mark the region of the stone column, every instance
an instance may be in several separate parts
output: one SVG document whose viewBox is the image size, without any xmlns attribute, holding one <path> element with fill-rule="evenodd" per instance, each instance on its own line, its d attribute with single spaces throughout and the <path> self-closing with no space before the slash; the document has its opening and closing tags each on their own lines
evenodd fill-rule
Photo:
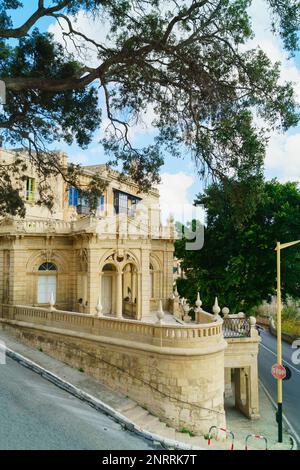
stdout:
<svg viewBox="0 0 300 470">
<path fill-rule="evenodd" d="M 259 397 L 258 376 L 258 372 L 257 361 L 253 361 L 253 362 L 249 368 L 247 385 L 248 389 L 247 398 L 247 412 L 249 419 L 257 419 L 260 417 L 259 412 Z"/>
<path fill-rule="evenodd" d="M 9 303 L 14 304 L 25 304 L 29 303 L 27 296 L 27 288 L 26 281 L 27 283 L 26 268 L 27 252 L 22 246 L 21 240 L 17 240 L 14 244 L 13 248 L 10 252 L 10 264 L 8 276 L 9 276 Z"/>
<path fill-rule="evenodd" d="M 83 300 L 87 301 L 87 305 L 84 311 L 86 313 L 95 314 L 100 289 L 99 284 L 99 258 L 98 253 L 100 252 L 96 249 L 88 248 L 88 260 L 87 283 L 87 298 Z"/>
<path fill-rule="evenodd" d="M 150 268 L 149 270 L 150 259 L 149 252 L 150 246 L 148 247 L 145 246 L 141 251 L 141 288 L 138 293 L 140 300 L 140 318 L 143 319 L 149 317 L 150 307 Z"/>
<path fill-rule="evenodd" d="M 140 320 L 141 318 L 142 313 L 141 312 L 141 276 L 142 276 L 140 272 L 137 272 L 137 319 Z"/>
<path fill-rule="evenodd" d="M 122 273 L 120 272 L 118 272 L 116 278 L 116 314 L 117 318 L 122 318 L 123 303 L 122 280 Z"/>
<path fill-rule="evenodd" d="M 227 398 L 232 397 L 233 393 L 232 392 L 231 373 L 231 368 L 225 368 L 225 397 Z"/>
<path fill-rule="evenodd" d="M 235 404 L 236 408 L 245 413 L 246 395 L 246 389 L 245 370 L 242 368 L 236 368 L 235 371 L 234 379 L 235 385 Z"/>
<path fill-rule="evenodd" d="M 173 284 L 174 280 L 173 273 L 173 265 L 174 247 L 173 243 L 171 243 L 167 242 L 165 246 L 164 258 L 163 275 L 163 283 L 162 296 L 164 300 L 164 308 L 166 308 L 166 303 L 173 291 Z"/>
</svg>

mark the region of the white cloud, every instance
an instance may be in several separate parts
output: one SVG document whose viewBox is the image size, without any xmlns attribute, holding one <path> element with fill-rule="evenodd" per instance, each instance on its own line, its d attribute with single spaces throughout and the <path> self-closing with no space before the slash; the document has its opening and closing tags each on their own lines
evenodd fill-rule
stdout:
<svg viewBox="0 0 300 470">
<path fill-rule="evenodd" d="M 288 57 L 288 53 L 284 49 L 281 39 L 273 34 L 271 30 L 270 15 L 266 2 L 263 0 L 255 0 L 250 8 L 250 12 L 252 16 L 252 22 L 255 35 L 254 39 L 248 42 L 244 49 L 259 47 L 264 51 L 273 63 L 277 62 L 281 62 L 281 74 L 280 83 L 290 81 L 293 83 L 297 101 L 300 102 L 300 70 L 297 66 L 294 59 Z M 268 176 L 275 177 L 282 181 L 300 179 L 300 169 L 298 151 L 300 144 L 300 133 L 290 135 L 287 133 L 283 134 L 273 133 L 270 138 L 266 154 L 265 167 Z"/>
<path fill-rule="evenodd" d="M 296 181 L 300 180 L 300 163 L 299 159 L 300 137 L 300 133 L 290 135 L 275 135 L 271 137 L 267 151 L 265 163 L 265 167 L 268 172 L 268 176 L 272 177 L 276 176 L 280 181 L 284 182 L 289 180 L 292 181 Z"/>
<path fill-rule="evenodd" d="M 296 92 L 297 99 L 300 100 L 300 71 L 295 63 L 294 59 L 288 57 L 288 52 L 284 50 L 282 41 L 280 37 L 272 33 L 271 26 L 271 20 L 270 11 L 265 0 L 254 0 L 249 10 L 252 17 L 252 25 L 255 35 L 255 37 L 242 48 L 245 49 L 260 47 L 267 55 L 273 63 L 277 62 L 281 62 L 281 77 L 280 82 L 290 81 L 294 83 L 294 88 Z"/>
<path fill-rule="evenodd" d="M 70 162 L 74 163 L 75 164 L 84 164 L 82 165 L 88 164 L 88 156 L 86 152 L 84 153 L 72 154 L 70 157 Z"/>
<path fill-rule="evenodd" d="M 193 198 L 189 196 L 188 191 L 195 182 L 195 176 L 181 171 L 177 173 L 162 173 L 161 178 L 161 182 L 158 188 L 160 193 L 160 204 L 163 224 L 165 223 L 169 215 L 172 214 L 175 220 L 183 223 L 192 219 L 193 217 L 204 221 L 204 213 L 202 208 L 195 208 L 193 205 Z"/>
</svg>

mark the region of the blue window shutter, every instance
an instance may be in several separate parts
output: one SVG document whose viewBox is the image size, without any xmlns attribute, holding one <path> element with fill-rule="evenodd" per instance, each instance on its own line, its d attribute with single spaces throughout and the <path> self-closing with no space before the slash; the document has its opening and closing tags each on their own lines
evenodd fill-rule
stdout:
<svg viewBox="0 0 300 470">
<path fill-rule="evenodd" d="M 77 206 L 78 204 L 78 190 L 76 188 L 72 187 L 70 187 L 69 190 L 69 205 L 72 206 Z"/>
<path fill-rule="evenodd" d="M 77 206 L 78 204 L 78 190 L 76 188 L 72 188 L 74 189 L 74 206 Z"/>
<path fill-rule="evenodd" d="M 73 199 L 73 189 L 71 186 L 69 189 L 69 205 L 72 206 L 73 204 L 72 205 Z"/>
</svg>

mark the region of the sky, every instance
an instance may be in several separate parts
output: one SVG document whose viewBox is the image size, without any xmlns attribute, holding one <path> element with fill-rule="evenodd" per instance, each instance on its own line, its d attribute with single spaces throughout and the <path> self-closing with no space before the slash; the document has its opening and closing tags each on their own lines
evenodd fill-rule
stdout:
<svg viewBox="0 0 300 470">
<path fill-rule="evenodd" d="M 189 220 L 192 216 L 203 219 L 203 210 L 193 210 L 193 202 L 195 195 L 202 191 L 206 183 L 200 179 L 191 160 L 184 158 L 180 159 L 168 157 L 161 169 L 161 183 L 159 187 L 161 198 L 161 206 L 164 221 L 171 211 L 176 220 Z M 270 27 L 268 11 L 263 0 L 254 0 L 251 7 L 252 23 L 255 34 L 255 38 L 248 43 L 247 47 L 260 46 L 272 61 L 281 61 L 282 81 L 290 80 L 294 83 L 297 99 L 300 104 L 300 53 L 296 53 L 295 57 L 289 59 L 287 54 L 284 50 L 280 38 L 273 35 Z M 299 151 L 300 147 L 300 125 L 283 134 L 271 134 L 265 160 L 265 175 L 267 179 L 276 178 L 283 182 L 288 180 L 300 181 Z M 105 116 L 102 127 L 95 135 L 94 139 L 87 149 L 83 150 L 75 145 L 69 146 L 61 142 L 57 143 L 57 148 L 67 153 L 71 161 L 85 165 L 103 163 L 107 160 L 99 143 L 105 124 Z M 134 144 L 146 145 L 154 135 L 151 126 L 151 119 L 153 115 L 149 109 L 135 128 L 131 132 Z M 77 29 L 91 37 L 99 39 L 105 34 L 105 28 L 97 23 L 92 23 L 84 14 L 80 13 L 77 19 Z M 58 41 L 62 41 L 61 29 L 54 19 L 42 19 L 37 25 L 40 29 L 52 32 Z M 38 0 L 32 1 L 24 0 L 24 9 L 14 13 L 15 26 L 19 24 L 32 12 Z M 92 65 L 94 60 L 92 53 L 90 59 Z"/>
</svg>

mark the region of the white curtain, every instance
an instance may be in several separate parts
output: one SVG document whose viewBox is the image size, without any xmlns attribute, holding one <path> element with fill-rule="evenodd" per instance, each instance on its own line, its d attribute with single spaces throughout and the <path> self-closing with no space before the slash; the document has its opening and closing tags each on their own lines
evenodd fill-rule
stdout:
<svg viewBox="0 0 300 470">
<path fill-rule="evenodd" d="M 38 303 L 41 304 L 45 303 L 49 303 L 51 294 L 53 293 L 54 297 L 55 300 L 56 298 L 56 275 L 39 275 L 38 278 Z"/>
</svg>

